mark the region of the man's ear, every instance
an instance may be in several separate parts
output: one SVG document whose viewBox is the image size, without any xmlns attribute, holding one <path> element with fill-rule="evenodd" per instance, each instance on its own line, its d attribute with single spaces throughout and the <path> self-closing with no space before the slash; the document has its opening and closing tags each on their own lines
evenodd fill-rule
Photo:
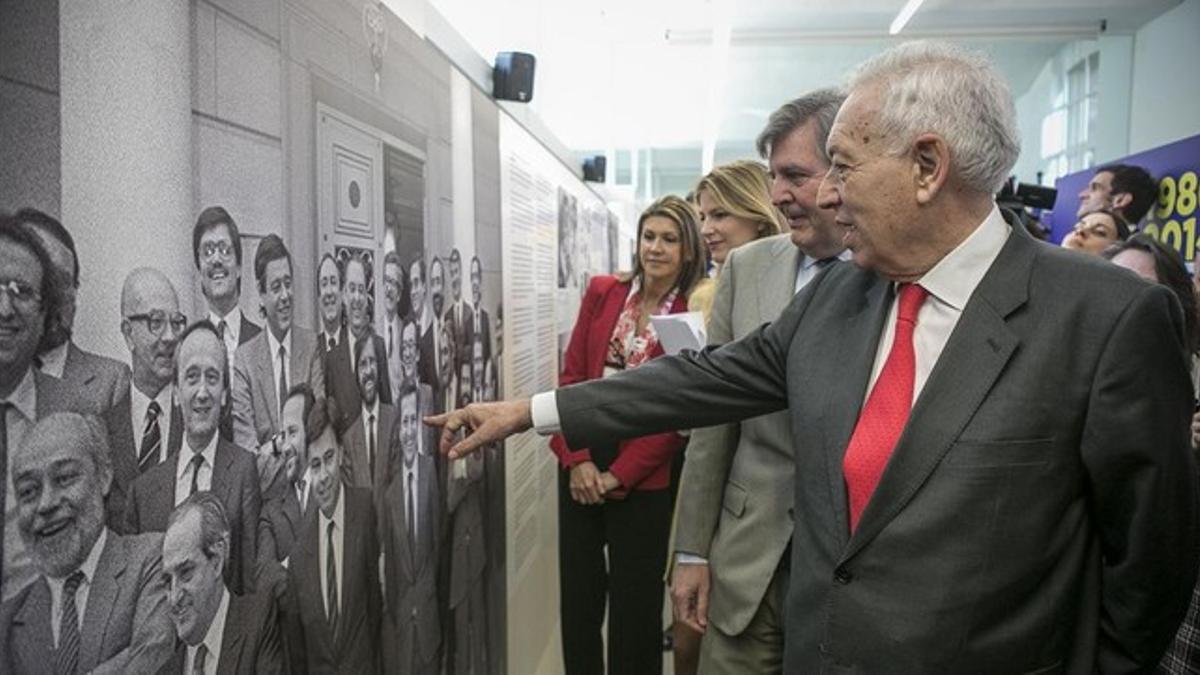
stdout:
<svg viewBox="0 0 1200 675">
<path fill-rule="evenodd" d="M 940 135 L 927 133 L 916 137 L 912 147 L 913 171 L 914 184 L 918 203 L 923 205 L 932 202 L 948 180 L 951 154 L 948 145 Z"/>
<path fill-rule="evenodd" d="M 1113 193 L 1111 200 L 1113 210 L 1122 210 L 1132 203 L 1132 194 L 1128 192 L 1122 192 L 1118 193 Z"/>
</svg>

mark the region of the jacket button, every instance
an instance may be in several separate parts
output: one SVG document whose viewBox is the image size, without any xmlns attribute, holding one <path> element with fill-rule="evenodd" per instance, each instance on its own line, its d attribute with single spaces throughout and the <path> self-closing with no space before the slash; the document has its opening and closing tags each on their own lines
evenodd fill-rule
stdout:
<svg viewBox="0 0 1200 675">
<path fill-rule="evenodd" d="M 851 572 L 843 567 L 839 567 L 835 569 L 834 578 L 837 583 L 844 585 L 848 584 L 854 578 Z"/>
</svg>

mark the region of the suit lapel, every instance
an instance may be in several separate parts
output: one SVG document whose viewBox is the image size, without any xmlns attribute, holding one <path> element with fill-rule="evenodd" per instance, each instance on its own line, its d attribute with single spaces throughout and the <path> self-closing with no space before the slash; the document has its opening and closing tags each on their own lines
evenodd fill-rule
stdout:
<svg viewBox="0 0 1200 675">
<path fill-rule="evenodd" d="M 961 433 L 1020 344 L 1020 338 L 1007 326 L 1006 317 L 1027 301 L 1029 280 L 1035 249 L 1030 239 L 1021 228 L 1013 228 L 1012 234 L 968 302 L 936 365 L 914 405 L 909 420 L 845 553 L 844 559 L 850 558 L 874 538 L 909 502 Z"/>
<path fill-rule="evenodd" d="M 12 639 L 12 647 L 16 653 L 14 665 L 32 668 L 36 665 L 49 665 L 49 658 L 54 650 L 51 627 L 51 599 L 49 587 L 44 577 L 39 576 L 30 589 L 21 608 L 13 618 Z M 34 669 L 34 672 L 51 672 L 48 666 L 44 671 Z"/>
<path fill-rule="evenodd" d="M 863 289 L 849 296 L 855 301 L 848 302 L 845 310 L 848 314 L 844 322 L 839 324 L 836 356 L 821 364 L 823 378 L 812 380 L 832 383 L 827 391 L 809 393 L 810 396 L 820 396 L 826 399 L 821 418 L 826 422 L 818 426 L 822 434 L 831 502 L 838 532 L 844 538 L 849 534 L 846 491 L 842 466 L 844 454 L 865 397 L 875 353 L 893 296 L 890 283 L 871 276 L 863 277 Z"/>
<path fill-rule="evenodd" d="M 256 336 L 251 357 L 255 374 L 265 398 L 267 413 L 271 428 L 278 428 L 277 410 L 278 406 L 278 398 L 276 391 L 278 384 L 275 378 L 274 363 L 277 356 L 270 353 L 270 348 L 266 330 Z"/>
<path fill-rule="evenodd" d="M 789 303 L 794 293 L 795 282 L 800 252 L 788 237 L 773 242 L 772 254 L 761 269 L 756 295 L 758 303 L 758 325 L 776 320 L 784 307 Z"/>
<path fill-rule="evenodd" d="M 110 617 L 113 609 L 126 601 L 122 596 L 124 589 L 120 581 L 126 569 L 125 552 L 122 541 L 114 532 L 109 531 L 104 549 L 99 558 L 89 594 L 83 620 L 81 624 L 80 667 L 85 673 L 99 663 Z"/>
<path fill-rule="evenodd" d="M 240 662 L 248 628 L 241 620 L 241 598 L 231 593 L 229 597 L 229 604 L 223 634 L 217 670 L 218 675 L 233 674 L 239 672 Z"/>
<path fill-rule="evenodd" d="M 214 464 L 210 489 L 215 494 L 226 504 L 232 502 L 227 498 L 231 485 L 230 475 L 235 457 L 234 451 L 243 451 L 232 446 L 228 446 L 226 441 L 219 439 L 214 453 Z"/>
<path fill-rule="evenodd" d="M 608 349 L 608 343 L 623 308 L 629 288 L 628 284 L 618 283 L 612 283 L 606 290 L 601 309 L 592 332 L 592 340 L 593 348 L 590 355 L 591 361 L 588 375 L 592 378 L 598 378 L 603 374 L 604 364 Z"/>
</svg>

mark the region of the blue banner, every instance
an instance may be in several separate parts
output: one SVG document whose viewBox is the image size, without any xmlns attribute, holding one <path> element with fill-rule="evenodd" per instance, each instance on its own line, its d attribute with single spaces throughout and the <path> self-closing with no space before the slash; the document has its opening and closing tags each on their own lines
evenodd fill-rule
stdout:
<svg viewBox="0 0 1200 675">
<path fill-rule="evenodd" d="M 1104 164 L 1128 164 L 1144 167 L 1157 179 L 1159 189 L 1157 201 L 1143 220 L 1140 229 L 1156 237 L 1181 253 L 1189 264 L 1194 261 L 1197 247 L 1197 207 L 1200 196 L 1200 134 L 1169 144 L 1114 160 Z M 1058 193 L 1054 210 L 1043 214 L 1042 222 L 1051 228 L 1051 240 L 1057 244 L 1069 232 L 1077 220 L 1076 213 L 1079 203 L 1078 195 L 1088 184 L 1097 168 L 1093 168 L 1060 177 L 1055 184 Z"/>
</svg>

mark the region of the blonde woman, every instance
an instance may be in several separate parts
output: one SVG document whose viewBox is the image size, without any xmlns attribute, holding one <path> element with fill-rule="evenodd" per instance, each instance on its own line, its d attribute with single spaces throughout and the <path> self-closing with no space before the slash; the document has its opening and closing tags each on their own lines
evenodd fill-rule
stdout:
<svg viewBox="0 0 1200 675">
<path fill-rule="evenodd" d="M 701 179 L 694 190 L 701 223 L 701 235 L 716 269 L 714 277 L 704 280 L 693 292 L 689 301 L 689 310 L 702 312 L 707 322 L 716 287 L 715 278 L 730 251 L 753 240 L 774 235 L 787 230 L 783 216 L 772 203 L 769 192 L 769 176 L 766 168 L 758 162 L 739 160 L 715 168 Z"/>
</svg>

